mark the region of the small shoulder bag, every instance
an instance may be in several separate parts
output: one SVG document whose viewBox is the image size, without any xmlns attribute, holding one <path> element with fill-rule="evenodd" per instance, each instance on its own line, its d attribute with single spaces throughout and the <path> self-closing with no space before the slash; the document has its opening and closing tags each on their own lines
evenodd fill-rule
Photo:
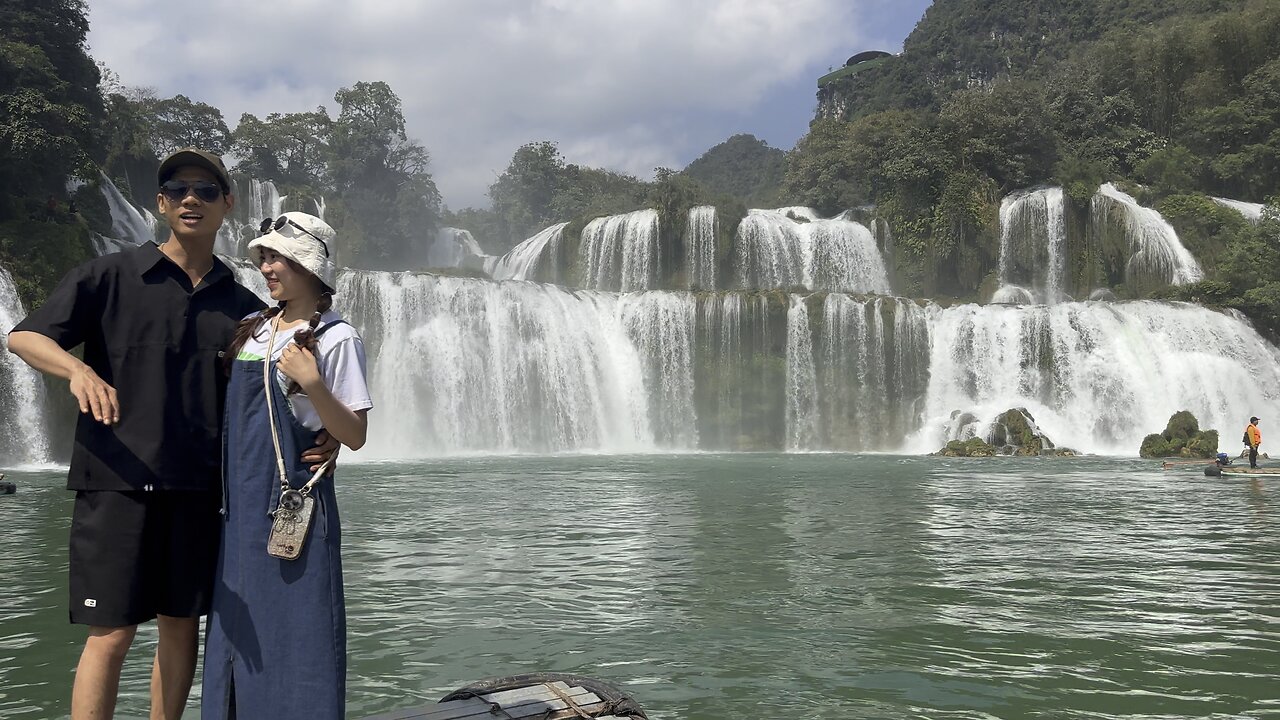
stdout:
<svg viewBox="0 0 1280 720">
<path fill-rule="evenodd" d="M 267 542 L 267 551 L 270 556 L 287 560 L 297 559 L 301 553 L 313 522 L 315 499 L 311 494 L 312 489 L 327 472 L 337 456 L 337 451 L 325 461 L 304 486 L 298 489 L 291 488 L 282 452 L 273 400 L 274 394 L 271 384 L 271 363 L 278 326 L 278 319 L 273 319 L 270 338 L 264 360 L 264 388 L 280 483 L 280 496 L 275 510 L 271 513 L 273 520 Z"/>
</svg>

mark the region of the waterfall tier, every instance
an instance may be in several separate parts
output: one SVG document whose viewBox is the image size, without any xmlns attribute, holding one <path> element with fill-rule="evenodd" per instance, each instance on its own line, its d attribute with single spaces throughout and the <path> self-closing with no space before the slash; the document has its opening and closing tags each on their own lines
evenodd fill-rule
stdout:
<svg viewBox="0 0 1280 720">
<path fill-rule="evenodd" d="M 0 348 L 0 419 L 0 468 L 12 465 L 36 464 L 50 461 L 46 426 L 45 387 L 38 373 L 4 348 Z M 0 337 L 5 336 L 26 315 L 11 276 L 4 268 L 0 267 Z"/>
<path fill-rule="evenodd" d="M 1066 228 L 1063 189 L 1055 187 L 1012 194 L 1004 198 L 1000 207 L 1000 242 L 999 275 L 1001 286 L 992 302 L 1026 302 L 1057 303 L 1065 297 L 1064 284 L 1066 260 Z"/>
<path fill-rule="evenodd" d="M 814 219 L 813 211 L 802 208 L 785 208 L 777 210 L 752 210 L 739 224 L 733 252 L 734 286 L 745 289 L 802 288 L 845 292 L 889 294 L 891 290 L 885 265 L 871 231 L 863 225 L 841 216 L 831 219 Z"/>
</svg>

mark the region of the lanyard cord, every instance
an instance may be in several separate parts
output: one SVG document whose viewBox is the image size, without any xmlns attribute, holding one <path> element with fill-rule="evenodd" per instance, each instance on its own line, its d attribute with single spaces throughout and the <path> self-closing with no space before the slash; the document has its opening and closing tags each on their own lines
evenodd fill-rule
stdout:
<svg viewBox="0 0 1280 720">
<path fill-rule="evenodd" d="M 282 494 L 291 490 L 280 444 L 273 399 L 274 393 L 271 384 L 271 357 L 274 353 L 279 320 L 278 316 L 272 319 L 272 328 L 263 362 L 264 391 L 265 393 L 273 444 L 275 452 Z M 308 495 L 313 487 L 331 466 L 337 455 L 337 449 L 333 454 L 324 462 L 309 481 L 299 491 L 304 497 Z"/>
</svg>

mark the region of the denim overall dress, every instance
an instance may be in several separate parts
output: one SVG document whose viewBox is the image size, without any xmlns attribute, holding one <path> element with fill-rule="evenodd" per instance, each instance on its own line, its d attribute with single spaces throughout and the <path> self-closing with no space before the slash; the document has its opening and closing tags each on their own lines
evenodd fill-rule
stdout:
<svg viewBox="0 0 1280 720">
<path fill-rule="evenodd" d="M 273 720 L 321 720 L 344 718 L 346 665 L 345 609 L 340 552 L 340 527 L 332 476 L 318 481 L 311 493 L 316 499 L 312 525 L 300 557 L 289 561 L 267 555 L 267 539 L 281 490 L 264 389 L 262 360 L 236 360 L 228 386 L 224 420 L 224 522 L 211 611 L 207 624 L 201 707 L 201 719 L 266 718 Z M 314 445 L 315 432 L 298 423 L 278 381 L 270 384 L 284 462 L 292 488 L 301 488 L 312 475 L 300 459 L 302 451 Z M 341 321 L 318 328 L 316 336 L 336 325 Z M 271 361 L 272 378 L 277 378 L 276 361 Z"/>
</svg>

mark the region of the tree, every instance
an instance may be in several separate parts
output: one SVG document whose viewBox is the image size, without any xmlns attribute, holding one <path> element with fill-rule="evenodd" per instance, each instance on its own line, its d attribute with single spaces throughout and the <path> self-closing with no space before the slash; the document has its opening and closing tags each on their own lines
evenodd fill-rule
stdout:
<svg viewBox="0 0 1280 720">
<path fill-rule="evenodd" d="M 324 106 L 320 106 L 313 112 L 284 114 L 272 113 L 263 120 L 249 113 L 243 114 L 233 134 L 233 151 L 240 159 L 236 166 L 237 171 L 259 178 L 272 180 L 289 192 L 306 188 L 324 187 L 330 150 L 329 145 L 333 122 Z"/>
<path fill-rule="evenodd" d="M 555 143 L 547 140 L 525 144 L 516 150 L 507 168 L 490 187 L 488 193 L 503 230 L 506 245 L 514 244 L 555 222 L 552 206 L 553 201 L 566 183 L 567 167 Z"/>
<path fill-rule="evenodd" d="M 357 263 L 376 269 L 398 269 L 424 265 L 428 246 L 434 239 L 440 216 L 440 196 L 428 171 L 429 155 L 424 147 L 407 137 L 400 99 L 385 82 L 359 82 L 334 94 L 342 110 L 330 129 L 327 157 L 327 174 L 335 191 L 341 195 L 348 222 L 355 226 L 346 235 L 352 239 L 351 251 Z"/>
<path fill-rule="evenodd" d="M 179 94 L 171 98 L 156 101 L 154 107 L 153 145 L 157 154 L 162 157 L 184 147 L 197 147 L 223 156 L 231 147 L 231 134 L 219 109 L 205 103 L 193 101 L 184 95 Z"/>
<path fill-rule="evenodd" d="M 93 125 L 103 110 L 98 92 L 99 72 L 84 48 L 88 25 L 82 0 L 49 0 L 33 1 L 3 0 L 0 4 L 0 196 L 7 200 L 0 209 L 0 218 L 13 212 L 13 198 L 54 192 L 61 194 L 66 176 L 89 165 Z"/>
</svg>

